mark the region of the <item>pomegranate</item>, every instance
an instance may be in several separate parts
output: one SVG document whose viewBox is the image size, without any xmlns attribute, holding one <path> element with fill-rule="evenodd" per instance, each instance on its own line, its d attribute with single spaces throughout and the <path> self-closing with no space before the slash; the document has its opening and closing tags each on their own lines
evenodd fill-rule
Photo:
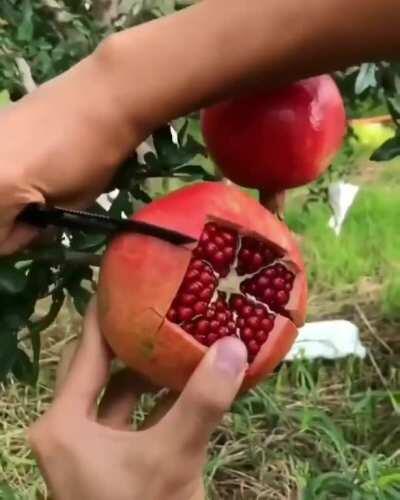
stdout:
<svg viewBox="0 0 400 500">
<path fill-rule="evenodd" d="M 124 234 L 115 239 L 108 248 L 101 267 L 98 296 L 100 326 L 113 351 L 129 366 L 156 384 L 178 390 L 182 388 L 208 348 L 220 338 L 231 335 L 240 337 L 247 347 L 249 365 L 243 386 L 246 390 L 271 373 L 290 348 L 297 334 L 297 327 L 303 324 L 306 310 L 307 286 L 302 258 L 293 238 L 285 225 L 253 199 L 236 188 L 219 183 L 200 183 L 181 189 L 153 202 L 136 214 L 135 219 L 160 225 L 185 233 L 197 239 L 198 244 L 178 247 L 154 238 L 135 234 Z"/>
<path fill-rule="evenodd" d="M 273 92 L 262 89 L 245 94 L 217 104 L 203 111 L 202 116 L 202 129 L 204 138 L 211 155 L 225 177 L 245 187 L 260 189 L 264 194 L 275 194 L 290 188 L 306 184 L 318 178 L 326 169 L 342 144 L 346 129 L 346 119 L 343 101 L 334 80 L 328 75 L 322 75 L 297 82 Z"/>
</svg>

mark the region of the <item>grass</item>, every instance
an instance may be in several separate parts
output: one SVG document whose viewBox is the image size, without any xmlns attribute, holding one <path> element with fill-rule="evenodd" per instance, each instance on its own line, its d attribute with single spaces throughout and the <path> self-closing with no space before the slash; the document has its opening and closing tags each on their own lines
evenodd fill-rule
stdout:
<svg viewBox="0 0 400 500">
<path fill-rule="evenodd" d="M 400 498 L 400 288 L 400 236 L 399 232 L 400 200 L 399 165 L 384 166 L 369 182 L 363 182 L 361 192 L 349 215 L 340 238 L 336 238 L 327 226 L 330 211 L 318 205 L 308 215 L 301 212 L 302 192 L 295 193 L 288 209 L 288 222 L 302 236 L 312 290 L 309 306 L 309 320 L 345 318 L 359 325 L 363 342 L 368 348 L 368 358 L 362 361 L 351 358 L 337 362 L 298 362 L 283 365 L 273 377 L 234 405 L 210 443 L 210 459 L 205 473 L 210 498 L 215 500 L 296 499 L 312 500 L 337 499 L 368 500 L 392 500 Z M 1 495 L 1 485 L 7 482 L 18 494 L 17 498 L 28 500 L 46 497 L 46 491 L 33 459 L 26 447 L 24 434 L 26 426 L 45 410 L 50 401 L 55 368 L 60 350 L 64 344 L 78 329 L 77 319 L 66 310 L 45 336 L 41 378 L 37 388 L 27 388 L 16 384 L 0 389 L 0 500 L 12 499 L 11 493 Z"/>
<path fill-rule="evenodd" d="M 309 282 L 315 291 L 329 287 L 338 289 L 344 286 L 356 285 L 365 278 L 380 283 L 385 283 L 385 292 L 382 297 L 384 314 L 393 315 L 399 314 L 397 298 L 400 297 L 400 283 L 398 278 L 400 270 L 400 233 L 399 229 L 400 213 L 400 184 L 392 181 L 400 177 L 400 168 L 391 166 L 382 170 L 381 177 L 372 184 L 362 186 L 359 194 L 350 210 L 339 238 L 327 225 L 332 212 L 323 204 L 313 206 L 310 212 L 304 212 L 302 208 L 302 196 L 294 198 L 287 211 L 287 222 L 294 231 L 302 236 L 304 253 L 307 263 Z M 389 177 L 392 182 L 386 182 Z"/>
</svg>

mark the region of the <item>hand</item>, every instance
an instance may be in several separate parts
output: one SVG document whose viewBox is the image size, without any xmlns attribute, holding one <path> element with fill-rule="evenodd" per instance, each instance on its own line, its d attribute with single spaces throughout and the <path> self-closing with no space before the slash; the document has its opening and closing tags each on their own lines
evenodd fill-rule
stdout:
<svg viewBox="0 0 400 500">
<path fill-rule="evenodd" d="M 131 373 L 124 371 L 111 377 L 98 407 L 96 402 L 108 379 L 111 357 L 98 329 L 95 303 L 92 303 L 86 316 L 81 344 L 74 355 L 71 350 L 64 356 L 59 368 L 56 399 L 51 408 L 29 431 L 29 439 L 46 481 L 57 500 L 204 500 L 202 471 L 206 458 L 206 450 L 209 437 L 232 402 L 240 386 L 246 367 L 246 350 L 238 339 L 228 338 L 216 343 L 208 352 L 177 401 L 170 396 L 159 403 L 138 432 L 130 431 L 130 417 L 140 395 L 150 387 Z"/>
<path fill-rule="evenodd" d="M 15 218 L 27 203 L 48 201 L 66 207 L 84 207 L 90 205 L 108 186 L 119 164 L 144 138 L 133 124 L 125 124 L 116 101 L 111 98 L 104 75 L 106 65 L 96 52 L 59 77 L 45 84 L 29 95 L 0 111 L 0 254 L 12 253 L 31 241 L 37 232 L 31 228 L 15 224 Z"/>
</svg>

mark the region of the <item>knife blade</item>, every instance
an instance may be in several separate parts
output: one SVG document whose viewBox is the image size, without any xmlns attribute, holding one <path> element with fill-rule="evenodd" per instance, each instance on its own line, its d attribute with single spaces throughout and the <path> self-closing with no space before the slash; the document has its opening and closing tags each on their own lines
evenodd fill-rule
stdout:
<svg viewBox="0 0 400 500">
<path fill-rule="evenodd" d="M 114 218 L 104 215 L 69 209 L 65 209 L 57 207 L 51 207 L 36 203 L 33 203 L 26 206 L 17 219 L 20 222 L 32 225 L 39 228 L 45 228 L 48 226 L 53 226 L 71 230 L 78 230 L 89 232 L 104 233 L 108 235 L 113 235 L 123 232 L 132 232 L 149 236 L 155 237 L 176 245 L 182 245 L 196 242 L 197 240 L 189 236 L 182 233 L 159 226 L 136 220 Z"/>
</svg>

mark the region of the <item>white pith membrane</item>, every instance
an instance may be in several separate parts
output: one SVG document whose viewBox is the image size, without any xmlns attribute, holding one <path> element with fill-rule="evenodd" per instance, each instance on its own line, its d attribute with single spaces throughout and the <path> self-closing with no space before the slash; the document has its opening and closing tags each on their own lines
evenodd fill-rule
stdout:
<svg viewBox="0 0 400 500">
<path fill-rule="evenodd" d="M 168 319 L 182 328 L 202 345 L 209 346 L 223 336 L 238 336 L 247 346 L 249 363 L 253 361 L 273 329 L 277 315 L 290 316 L 285 307 L 289 301 L 295 278 L 294 266 L 287 262 L 283 251 L 270 242 L 257 236 L 243 234 L 221 222 L 212 221 L 206 224 L 197 247 L 193 250 L 193 255 L 180 287 L 167 314 Z"/>
</svg>

